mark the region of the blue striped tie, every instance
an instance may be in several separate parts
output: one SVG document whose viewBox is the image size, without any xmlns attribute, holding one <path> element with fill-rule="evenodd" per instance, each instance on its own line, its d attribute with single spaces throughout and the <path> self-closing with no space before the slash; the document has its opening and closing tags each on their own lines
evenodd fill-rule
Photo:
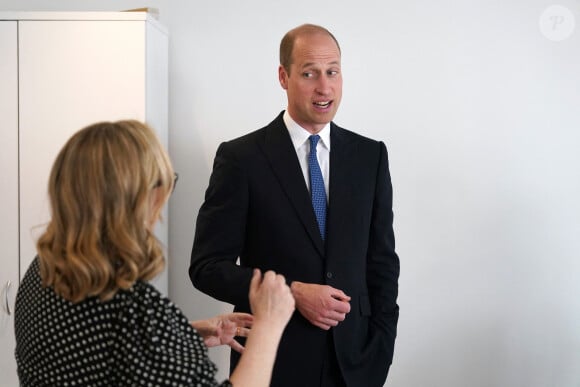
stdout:
<svg viewBox="0 0 580 387">
<path fill-rule="evenodd" d="M 308 161 L 310 180 L 311 199 L 312 201 L 313 207 L 318 223 L 322 239 L 325 240 L 325 234 L 326 212 L 327 209 L 326 194 L 323 177 L 321 171 L 317 158 L 316 146 L 320 138 L 320 135 L 312 135 L 309 137 L 310 143 L 310 151 Z"/>
</svg>

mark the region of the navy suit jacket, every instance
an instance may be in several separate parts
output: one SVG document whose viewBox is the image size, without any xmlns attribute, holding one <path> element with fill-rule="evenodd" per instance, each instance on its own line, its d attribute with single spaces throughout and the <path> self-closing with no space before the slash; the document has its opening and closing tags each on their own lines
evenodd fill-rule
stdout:
<svg viewBox="0 0 580 387">
<path fill-rule="evenodd" d="M 351 309 L 345 320 L 332 329 L 338 361 L 347 386 L 383 387 L 392 360 L 398 315 L 397 303 L 399 267 L 393 234 L 392 192 L 386 147 L 383 143 L 366 138 L 331 123 L 330 134 L 331 141 L 329 195 L 326 241 L 322 240 L 299 162 L 281 113 L 275 120 L 265 127 L 240 138 L 221 144 L 217 152 L 205 200 L 198 215 L 189 272 L 193 285 L 206 294 L 235 306 L 234 311 L 250 312 L 248 294 L 252 269 L 271 270 L 284 275 L 289 283 L 293 281 L 330 285 L 343 291 L 351 297 Z M 273 373 L 272 386 L 318 386 L 322 359 L 324 358 L 327 332 L 311 324 L 296 310 L 282 337 Z M 239 357 L 233 352 L 232 366 Z"/>
</svg>

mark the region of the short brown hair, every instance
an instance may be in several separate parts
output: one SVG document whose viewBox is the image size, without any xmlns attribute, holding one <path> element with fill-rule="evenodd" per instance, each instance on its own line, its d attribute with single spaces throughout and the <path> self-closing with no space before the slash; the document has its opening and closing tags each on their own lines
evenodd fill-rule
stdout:
<svg viewBox="0 0 580 387">
<path fill-rule="evenodd" d="M 304 24 L 287 32 L 282 39 L 280 45 L 279 60 L 280 58 L 280 65 L 283 66 L 287 73 L 290 74 L 290 66 L 292 63 L 292 53 L 295 41 L 299 36 L 320 33 L 328 34 L 335 42 L 340 54 L 340 46 L 334 35 L 324 27 L 312 24 Z"/>
<path fill-rule="evenodd" d="M 44 286 L 52 286 L 55 292 L 69 301 L 78 302 L 90 296 L 97 296 L 103 300 L 109 299 L 120 289 L 129 289 L 137 279 L 148 280 L 158 274 L 164 267 L 164 258 L 161 245 L 153 234 L 152 228 L 172 190 L 174 171 L 168 156 L 151 128 L 138 121 L 129 120 L 114 122 L 102 122 L 87 127 L 79 131 L 70 138 L 58 155 L 51 170 L 48 187 L 51 210 L 51 219 L 37 243 L 41 277 Z"/>
</svg>

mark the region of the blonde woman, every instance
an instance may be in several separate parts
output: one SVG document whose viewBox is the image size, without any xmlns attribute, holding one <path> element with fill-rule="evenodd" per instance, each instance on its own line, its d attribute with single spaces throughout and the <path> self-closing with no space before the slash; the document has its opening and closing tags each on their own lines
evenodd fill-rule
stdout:
<svg viewBox="0 0 580 387">
<path fill-rule="evenodd" d="M 153 234 L 153 228 L 165 203 L 175 187 L 176 177 L 168 156 L 151 129 L 138 121 L 99 122 L 74 134 L 60 152 L 52 168 L 48 186 L 51 208 L 51 219 L 37 243 L 38 255 L 30 266 L 19 287 L 16 304 L 15 325 L 18 374 L 22 386 L 76 385 L 81 386 L 250 386 L 268 386 L 281 334 L 294 310 L 294 300 L 283 277 L 270 271 L 263 274 L 255 269 L 249 292 L 252 314 L 233 313 L 190 323 L 179 309 L 147 282 L 164 268 L 162 248 Z M 241 361 L 228 380 L 220 384 L 215 379 L 216 366 L 209 360 L 207 346 L 226 344 L 243 353 Z M 248 337 L 244 349 L 235 339 L 235 335 Z"/>
</svg>

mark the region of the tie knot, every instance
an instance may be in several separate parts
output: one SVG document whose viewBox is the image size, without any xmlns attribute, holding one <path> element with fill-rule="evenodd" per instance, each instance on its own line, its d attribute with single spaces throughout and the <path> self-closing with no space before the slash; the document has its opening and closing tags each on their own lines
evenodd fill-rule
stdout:
<svg viewBox="0 0 580 387">
<path fill-rule="evenodd" d="M 320 136 L 318 135 L 311 135 L 309 137 L 311 148 L 316 148 L 318 142 L 320 138 Z"/>
</svg>

